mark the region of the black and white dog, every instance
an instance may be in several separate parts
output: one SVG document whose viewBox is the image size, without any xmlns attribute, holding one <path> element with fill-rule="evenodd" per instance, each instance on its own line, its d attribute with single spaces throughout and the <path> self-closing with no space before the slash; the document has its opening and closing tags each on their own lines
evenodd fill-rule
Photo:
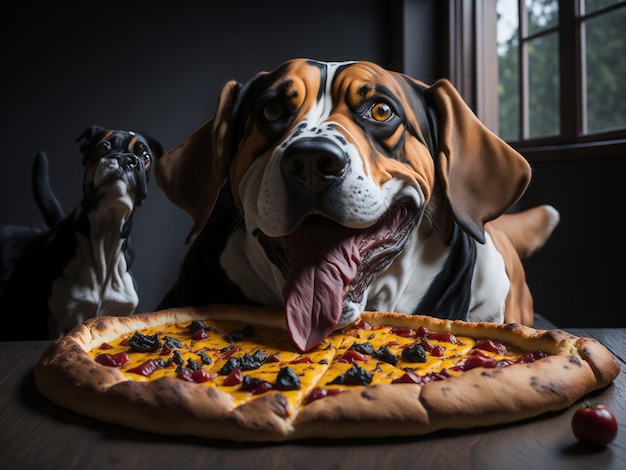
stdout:
<svg viewBox="0 0 626 470">
<path fill-rule="evenodd" d="M 129 131 L 109 130 L 94 125 L 85 130 L 79 139 L 84 164 L 83 198 L 79 206 L 66 217 L 60 204 L 50 188 L 48 176 L 48 159 L 44 152 L 37 153 L 33 168 L 33 189 L 36 201 L 48 228 L 2 226 L 0 234 L 0 250 L 3 286 L 0 295 L 0 312 L 3 322 L 1 340 L 28 340 L 54 338 L 60 336 L 87 318 L 102 315 L 130 315 L 139 303 L 135 280 L 129 269 L 133 260 L 133 253 L 129 238 L 134 210 L 142 204 L 147 195 L 147 184 L 151 166 L 164 153 L 161 145 L 150 137 Z"/>
</svg>

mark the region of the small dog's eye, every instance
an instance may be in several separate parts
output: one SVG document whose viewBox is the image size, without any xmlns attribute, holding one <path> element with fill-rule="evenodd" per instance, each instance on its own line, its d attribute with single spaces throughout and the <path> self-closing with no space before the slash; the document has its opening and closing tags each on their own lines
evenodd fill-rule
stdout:
<svg viewBox="0 0 626 470">
<path fill-rule="evenodd" d="M 152 160 L 151 156 L 147 150 L 145 150 L 141 153 L 141 157 L 142 159 L 144 164 L 144 168 L 147 169 L 151 166 L 151 162 Z"/>
<path fill-rule="evenodd" d="M 139 142 L 135 147 L 134 152 L 143 162 L 145 170 L 150 167 L 152 159 L 148 148 L 143 143 Z"/>
<path fill-rule="evenodd" d="M 274 122 L 278 120 L 282 117 L 283 113 L 283 109 L 278 103 L 274 102 L 269 102 L 271 103 L 266 104 L 263 110 L 263 116 L 267 122 Z"/>
<path fill-rule="evenodd" d="M 380 102 L 373 105 L 368 111 L 368 115 L 374 120 L 378 122 L 385 122 L 392 118 L 394 115 L 392 108 L 387 104 L 383 102 Z"/>
<path fill-rule="evenodd" d="M 102 141 L 97 144 L 96 148 L 97 154 L 100 156 L 104 156 L 111 152 L 112 147 L 110 142 L 108 141 Z"/>
</svg>

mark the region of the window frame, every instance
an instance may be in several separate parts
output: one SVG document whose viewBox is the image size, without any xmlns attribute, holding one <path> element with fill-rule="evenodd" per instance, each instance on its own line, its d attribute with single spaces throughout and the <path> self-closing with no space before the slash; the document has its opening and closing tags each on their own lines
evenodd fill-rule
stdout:
<svg viewBox="0 0 626 470">
<path fill-rule="evenodd" d="M 560 135 L 509 141 L 509 143 L 531 161 L 546 161 L 619 156 L 626 157 L 626 128 L 613 130 L 585 133 L 583 120 L 586 104 L 585 94 L 584 45 L 582 38 L 584 21 L 624 6 L 618 4 L 599 9 L 589 14 L 578 15 L 581 0 L 560 0 L 559 5 L 559 15 L 558 36 L 560 77 L 575 77 L 571 80 L 560 80 Z M 498 134 L 498 57 L 496 51 L 496 0 L 448 0 L 449 34 L 449 76 L 464 98 L 489 129 Z M 518 0 L 518 6 L 525 5 L 524 0 Z M 520 87 L 528 86 L 520 79 Z M 523 47 L 519 47 L 520 59 Z M 528 92 L 522 88 L 519 93 Z M 520 28 L 520 36 L 524 31 Z M 520 118 L 520 126 L 524 125 Z"/>
</svg>

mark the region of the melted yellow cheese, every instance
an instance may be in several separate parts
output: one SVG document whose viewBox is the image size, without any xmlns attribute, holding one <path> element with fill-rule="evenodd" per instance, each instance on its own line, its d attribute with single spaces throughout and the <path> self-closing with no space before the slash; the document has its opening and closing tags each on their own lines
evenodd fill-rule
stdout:
<svg viewBox="0 0 626 470">
<path fill-rule="evenodd" d="M 242 404 L 255 397 L 252 392 L 243 390 L 240 384 L 223 385 L 227 375 L 219 373 L 230 357 L 239 358 L 247 354 L 252 355 L 257 351 L 262 351 L 266 357 L 275 356 L 254 370 L 243 370 L 241 375 L 263 380 L 274 386 L 281 368 L 288 367 L 300 378 L 300 387 L 296 390 L 281 390 L 292 408 L 297 408 L 315 387 L 345 390 L 354 389 L 354 385 L 328 384 L 347 372 L 355 364 L 372 375 L 371 385 L 391 383 L 410 370 L 420 376 L 450 368 L 471 353 L 477 341 L 468 337 L 456 337 L 461 344 L 454 344 L 443 341 L 429 340 L 433 346 L 442 346 L 445 350 L 441 358 L 426 353 L 426 362 L 413 362 L 402 359 L 402 350 L 421 341 L 419 338 L 400 336 L 387 327 L 380 327 L 373 329 L 353 329 L 332 335 L 312 351 L 302 355 L 295 349 L 287 333 L 282 330 L 255 325 L 253 336 L 230 340 L 227 335 L 234 330 L 241 331 L 247 324 L 231 321 L 214 321 L 208 320 L 203 322 L 206 327 L 207 338 L 194 340 L 192 332 L 187 328 L 191 322 L 180 324 L 168 324 L 139 331 L 143 335 L 158 335 L 162 344 L 166 336 L 178 339 L 183 347 L 177 349 L 185 367 L 190 359 L 201 365 L 203 370 L 208 374 L 209 380 L 200 382 L 199 386 L 215 387 L 233 396 L 236 405 Z M 173 351 L 161 348 L 153 352 L 138 352 L 129 347 L 127 342 L 134 334 L 130 333 L 90 351 L 91 357 L 96 358 L 101 354 L 127 353 L 131 360 L 119 369 L 131 381 L 152 381 L 166 376 L 177 377 L 177 364 L 171 361 L 166 367 L 158 368 L 148 377 L 130 371 L 150 360 L 161 360 L 166 362 L 172 357 Z M 375 351 L 386 346 L 398 359 L 394 366 L 370 355 L 360 356 L 351 362 L 341 362 L 342 356 L 355 344 L 369 343 Z M 487 351 L 480 351 L 498 360 L 507 359 L 515 362 L 524 352 L 511 347 L 509 353 L 503 356 Z M 210 364 L 202 363 L 201 352 L 210 358 Z M 459 371 L 452 371 L 449 375 L 458 375 Z"/>
</svg>

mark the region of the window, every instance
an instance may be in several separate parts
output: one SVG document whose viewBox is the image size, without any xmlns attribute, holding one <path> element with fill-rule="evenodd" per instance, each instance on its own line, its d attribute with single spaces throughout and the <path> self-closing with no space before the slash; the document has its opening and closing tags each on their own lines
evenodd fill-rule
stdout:
<svg viewBox="0 0 626 470">
<path fill-rule="evenodd" d="M 626 131 L 626 0 L 497 0 L 498 114 L 498 134 L 518 147 L 529 147 L 541 145 L 577 145 L 601 141 L 618 145 L 609 147 L 623 152 Z"/>
</svg>

